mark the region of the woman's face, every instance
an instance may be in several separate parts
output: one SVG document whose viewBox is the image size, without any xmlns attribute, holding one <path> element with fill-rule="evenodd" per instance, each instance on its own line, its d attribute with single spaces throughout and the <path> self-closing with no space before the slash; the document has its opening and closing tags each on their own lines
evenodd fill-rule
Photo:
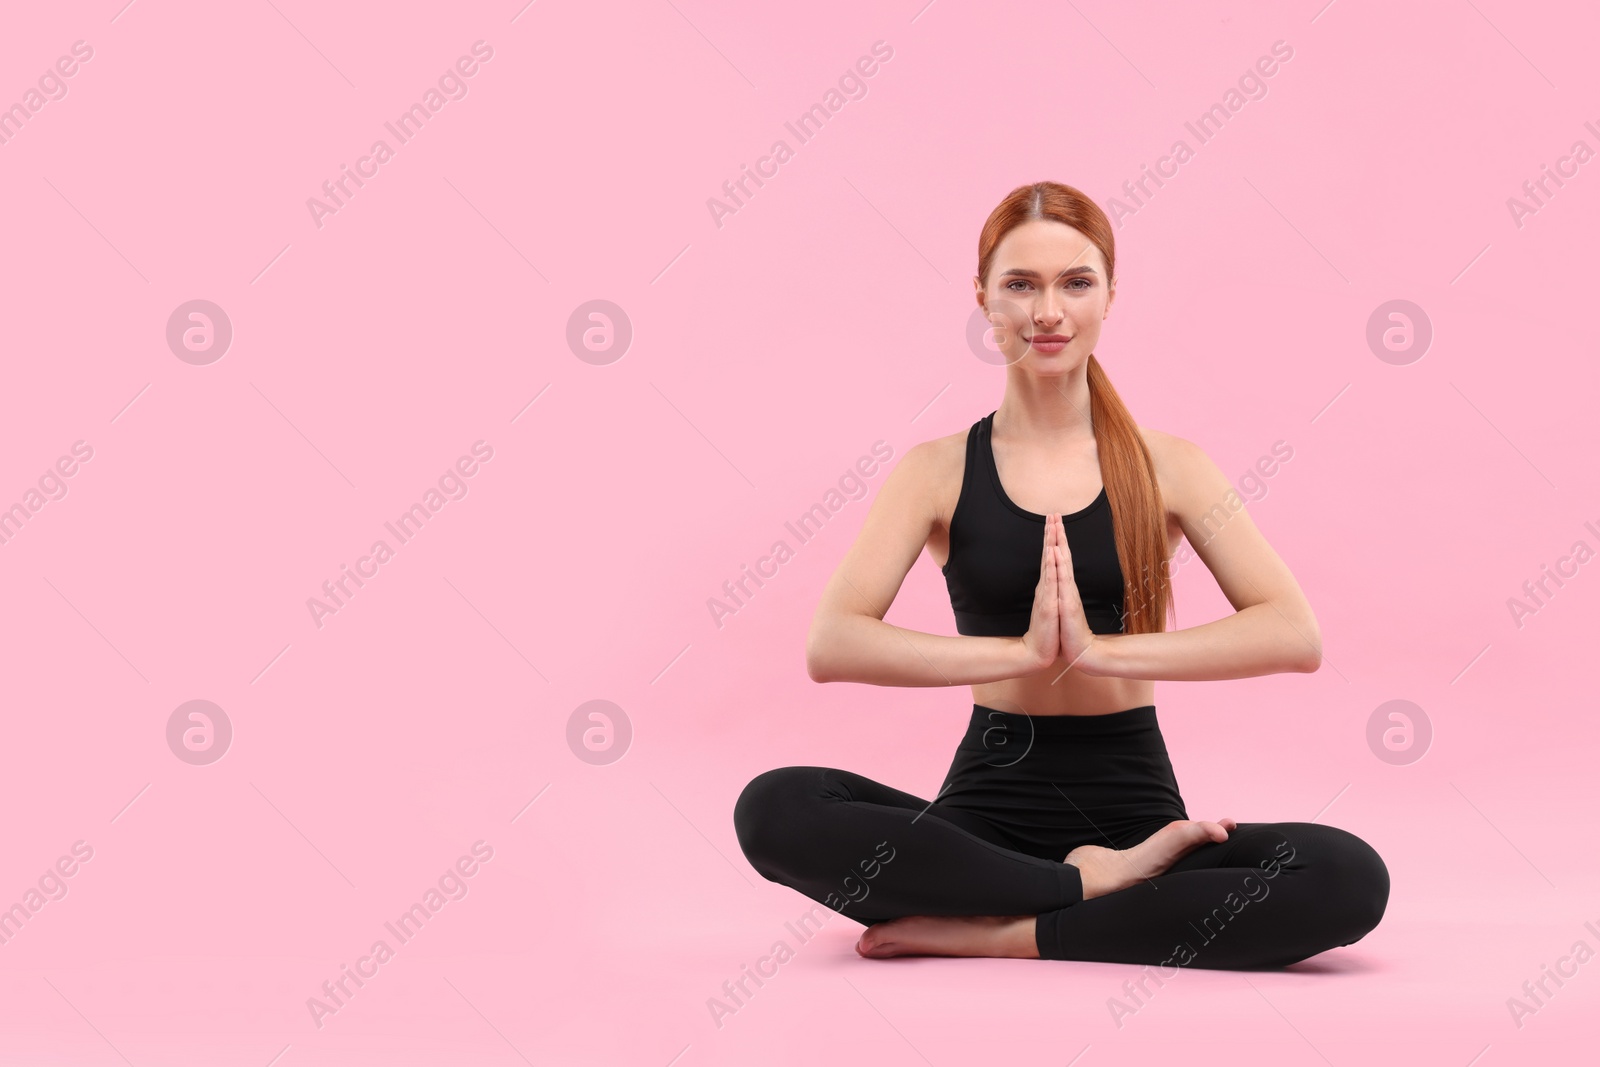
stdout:
<svg viewBox="0 0 1600 1067">
<path fill-rule="evenodd" d="M 1103 257 L 1096 246 L 1081 232 L 1058 221 L 1037 219 L 1017 225 L 1000 240 L 992 260 L 987 288 L 974 278 L 975 287 L 992 327 L 992 338 L 1008 366 L 1026 360 L 1025 367 L 1041 374 L 1061 374 L 1086 361 L 1098 342 L 1101 323 L 1108 313 L 1114 294 Z"/>
</svg>

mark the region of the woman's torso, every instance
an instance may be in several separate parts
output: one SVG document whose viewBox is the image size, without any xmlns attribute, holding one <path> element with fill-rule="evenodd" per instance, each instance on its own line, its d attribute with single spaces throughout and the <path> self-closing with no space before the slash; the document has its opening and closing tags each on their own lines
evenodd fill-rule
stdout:
<svg viewBox="0 0 1600 1067">
<path fill-rule="evenodd" d="M 998 499 L 1014 512 L 1042 515 L 1051 512 L 1102 520 L 1105 504 L 1097 451 L 1092 436 L 1066 450 L 1034 446 L 1025 450 L 1004 439 L 981 442 L 992 457 L 993 468 L 983 467 L 981 453 L 969 471 L 969 429 L 938 439 L 934 483 L 927 488 L 936 506 L 936 520 L 925 547 L 942 570 L 950 559 L 951 527 L 968 476 L 989 481 L 977 483 L 968 491 L 968 509 L 978 500 L 991 509 Z M 1023 677 L 972 684 L 973 703 L 1000 710 L 1031 715 L 1100 715 L 1153 704 L 1154 681 L 1091 676 L 1067 670 L 1068 662 L 1064 657 L 1048 669 Z M 1170 512 L 1166 517 L 1169 558 L 1183 535 L 1177 519 Z M 1146 433 L 1145 437 L 1159 472 L 1160 434 Z M 1108 526 L 1094 528 L 1103 537 Z M 1164 499 L 1174 498 L 1162 485 Z M 985 494 L 976 497 L 972 490 L 982 488 Z"/>
</svg>

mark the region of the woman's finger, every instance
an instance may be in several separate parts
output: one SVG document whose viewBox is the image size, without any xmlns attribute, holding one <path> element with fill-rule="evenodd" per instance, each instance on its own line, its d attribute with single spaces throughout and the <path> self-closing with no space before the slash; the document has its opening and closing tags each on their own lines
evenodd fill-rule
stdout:
<svg viewBox="0 0 1600 1067">
<path fill-rule="evenodd" d="M 1050 584 L 1053 578 L 1053 560 L 1051 554 L 1051 546 L 1050 539 L 1047 533 L 1042 546 L 1041 555 L 1039 585 L 1040 589 L 1053 588 Z"/>
<path fill-rule="evenodd" d="M 1047 521 L 1047 541 L 1050 545 L 1051 581 L 1052 588 L 1059 590 L 1059 539 L 1058 532 L 1052 528 L 1051 520 L 1054 516 L 1048 516 Z"/>
</svg>

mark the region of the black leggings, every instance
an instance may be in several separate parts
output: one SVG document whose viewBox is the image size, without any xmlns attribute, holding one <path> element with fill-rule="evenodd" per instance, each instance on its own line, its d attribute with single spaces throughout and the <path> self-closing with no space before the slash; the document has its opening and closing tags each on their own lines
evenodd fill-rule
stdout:
<svg viewBox="0 0 1600 1067">
<path fill-rule="evenodd" d="M 1335 827 L 1303 822 L 1240 823 L 1226 841 L 1202 844 L 1155 878 L 1085 902 L 1078 870 L 1063 859 L 1080 844 L 1126 849 L 1173 820 L 1187 817 L 1152 705 L 1104 715 L 1034 717 L 977 706 L 938 796 L 931 802 L 848 771 L 818 767 L 785 767 L 761 773 L 745 787 L 734 808 L 735 829 L 744 853 L 756 871 L 866 925 L 910 915 L 1035 915 L 1040 958 L 1234 969 L 1284 966 L 1360 939 L 1380 922 L 1389 896 L 1389 874 L 1380 856 L 1362 839 Z"/>
</svg>

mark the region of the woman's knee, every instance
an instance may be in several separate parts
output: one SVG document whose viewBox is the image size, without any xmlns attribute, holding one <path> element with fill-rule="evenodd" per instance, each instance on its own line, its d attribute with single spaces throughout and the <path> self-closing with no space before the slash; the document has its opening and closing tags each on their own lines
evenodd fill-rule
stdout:
<svg viewBox="0 0 1600 1067">
<path fill-rule="evenodd" d="M 1314 845 L 1311 866 L 1326 892 L 1326 905 L 1331 919 L 1335 919 L 1341 944 L 1349 944 L 1377 927 L 1385 912 L 1391 888 L 1389 870 L 1378 852 L 1365 839 L 1337 827 L 1319 827 L 1322 831 Z"/>
<path fill-rule="evenodd" d="M 1376 927 L 1385 913 L 1391 889 L 1390 875 L 1386 865 L 1377 851 L 1363 839 L 1350 833 L 1343 858 L 1346 868 L 1353 874 L 1351 890 L 1355 912 L 1354 919 L 1362 935 Z"/>
<path fill-rule="evenodd" d="M 746 857 L 759 872 L 770 878 L 768 871 L 777 868 L 787 848 L 788 838 L 801 820 L 805 801 L 815 793 L 817 767 L 782 767 L 760 773 L 745 786 L 735 804 L 733 813 L 736 835 Z"/>
</svg>

